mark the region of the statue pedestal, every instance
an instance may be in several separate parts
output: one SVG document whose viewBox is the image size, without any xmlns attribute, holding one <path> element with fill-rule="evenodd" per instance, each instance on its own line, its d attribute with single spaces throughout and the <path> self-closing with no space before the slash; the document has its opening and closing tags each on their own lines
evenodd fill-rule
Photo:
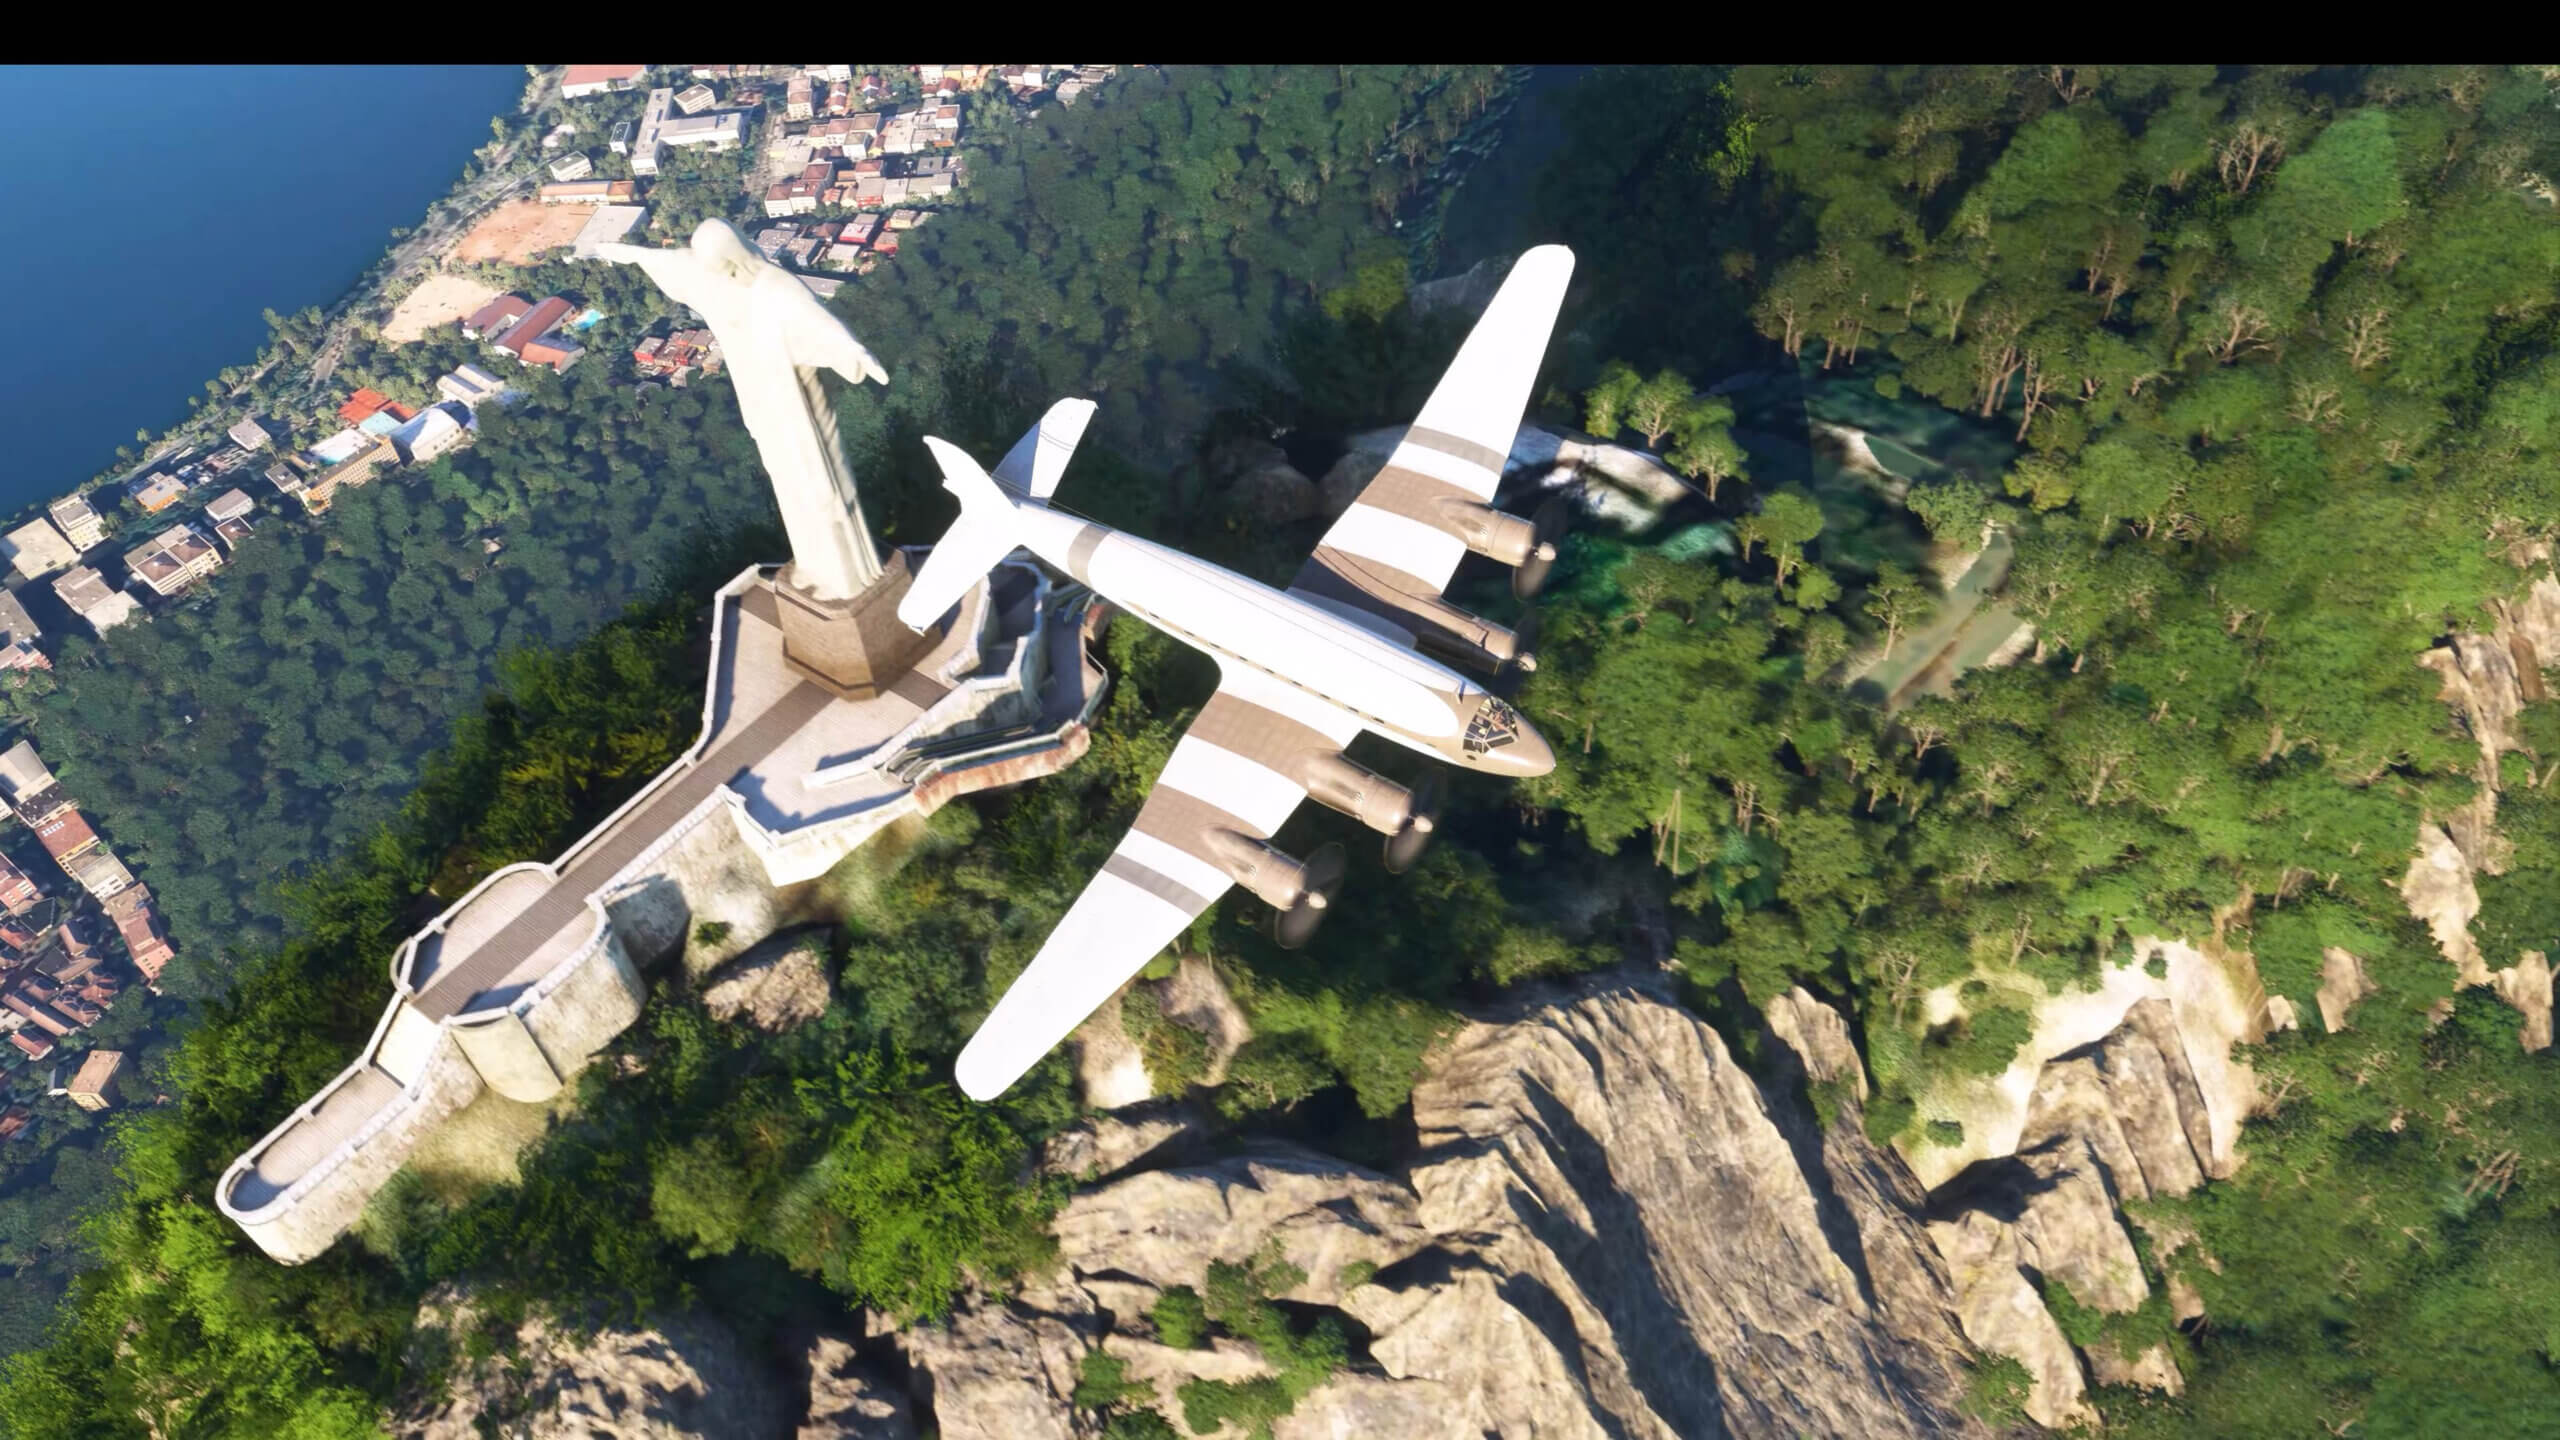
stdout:
<svg viewBox="0 0 2560 1440">
<path fill-rule="evenodd" d="M 940 639 L 938 630 L 913 633 L 897 617 L 896 611 L 914 576 L 904 551 L 891 551 L 879 579 L 858 595 L 842 600 L 821 600 L 792 585 L 788 566 L 772 582 L 786 659 L 797 672 L 846 700 L 868 700 L 887 690 Z"/>
</svg>

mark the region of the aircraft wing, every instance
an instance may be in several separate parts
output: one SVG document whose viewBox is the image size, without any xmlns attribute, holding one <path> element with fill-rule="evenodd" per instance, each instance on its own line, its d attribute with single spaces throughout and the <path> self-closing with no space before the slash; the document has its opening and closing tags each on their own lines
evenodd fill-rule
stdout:
<svg viewBox="0 0 2560 1440">
<path fill-rule="evenodd" d="M 1448 626 L 1440 596 L 1469 546 L 1451 521 L 1462 511 L 1443 502 L 1490 505 L 1518 431 L 1574 264 L 1571 250 L 1551 244 L 1531 249 L 1520 257 L 1424 407 L 1377 475 L 1328 531 L 1291 585 L 1291 591 L 1410 644 L 1418 628 Z"/>
<path fill-rule="evenodd" d="M 960 1087 L 975 1100 L 993 1100 L 1069 1034 L 1212 905 L 1233 883 L 1214 846 L 1219 830 L 1264 840 L 1283 824 L 1307 793 L 1293 775 L 1306 754 L 1340 751 L 1362 728 L 1352 714 L 1240 666 L 1231 670 L 1175 748 L 1133 826 L 967 1045 L 955 1066 Z"/>
</svg>

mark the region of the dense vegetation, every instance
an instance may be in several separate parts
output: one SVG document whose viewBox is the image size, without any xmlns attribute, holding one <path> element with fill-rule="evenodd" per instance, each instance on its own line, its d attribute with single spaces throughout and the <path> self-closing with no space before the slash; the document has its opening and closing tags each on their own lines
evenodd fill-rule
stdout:
<svg viewBox="0 0 2560 1440">
<path fill-rule="evenodd" d="M 1702 490 L 1652 536 L 1577 538 L 1545 607 L 1544 663 L 1521 693 L 1563 762 L 1523 793 L 1461 787 L 1443 844 L 1394 884 L 1353 866 L 1361 935 L 1278 952 L 1235 899 L 1195 931 L 1257 1027 L 1214 1098 L 1219 1112 L 1384 1160 L 1425 1049 L 1465 1002 L 1518 979 L 1670 954 L 1721 1018 L 1801 982 L 1855 1010 L 1878 1093 L 1863 1122 L 1910 1145 L 1961 1138 L 1941 1097 L 2012 1060 L 2039 997 L 2096 981 L 2146 934 L 2219 941 L 2309 1016 L 2324 945 L 2352 949 L 2378 986 L 2343 1033 L 2284 1032 L 2252 1056 L 2273 1097 L 2234 1180 L 2142 1208 L 2155 1290 L 2174 1272 L 2204 1295 L 2207 1329 L 2049 1300 L 2073 1333 L 2171 1344 L 2186 1395 L 2101 1394 L 2109 1423 L 2142 1434 L 2530 1434 L 2560 1424 L 2554 1061 L 2518 1050 L 2514 1012 L 2457 977 L 2393 889 L 2419 827 L 2495 785 L 2512 859 L 2480 884 L 2490 964 L 2556 943 L 2550 706 L 2519 722 L 2527 752 L 2488 772 L 2413 657 L 2549 568 L 2560 238 L 2545 177 L 2560 172 L 2551 78 L 2531 70 L 2036 67 L 1604 72 L 1574 92 L 1538 211 L 1581 263 L 1543 414 L 1660 447 Z M 1195 657 L 1124 623 L 1107 640 L 1117 688 L 1089 759 L 1067 775 L 964 809 L 840 885 L 839 1006 L 792 1036 L 749 1045 L 667 1002 L 621 1043 L 639 1074 L 585 1085 L 577 1114 L 525 1157 L 521 1183 L 473 1194 L 395 1191 L 354 1244 L 292 1272 L 260 1261 L 201 1198 L 218 1165 L 345 1056 L 378 1004 L 378 958 L 437 869 L 539 852 L 623 781 L 580 759 L 600 737 L 680 736 L 681 642 L 664 612 L 609 629 L 463 739 L 364 854 L 304 891 L 303 913 L 185 1044 L 177 1107 L 128 1124 L 101 1254 L 55 1342 L 0 1379 L 0 1433 L 254 1435 L 359 1432 L 391 1391 L 418 1293 L 455 1276 L 512 1307 L 716 1297 L 751 1319 L 856 1303 L 915 1317 L 1039 1257 L 1043 1193 L 1007 1183 L 1025 1147 L 1073 1110 L 1057 1060 L 995 1111 L 955 1102 L 941 1066 L 1115 837 L 1209 680 Z M 1137 76 L 973 155 L 973 199 L 843 301 L 898 383 L 845 402 L 874 518 L 902 540 L 931 535 L 946 513 L 911 438 L 926 428 L 992 453 L 1054 392 L 1099 394 L 1105 426 L 1068 481 L 1072 503 L 1276 577 L 1317 531 L 1238 525 L 1201 461 L 1217 440 L 1287 428 L 1329 437 L 1402 417 L 1454 335 L 1403 305 L 1406 257 L 1381 235 L 1419 158 L 1464 127 L 1478 73 L 1239 69 Z M 528 514 L 534 474 L 627 494 L 656 525 L 659 487 L 737 446 L 698 397 L 578 396 L 578 378 L 472 452 L 541 458 L 437 480 L 438 503 Z M 1935 471 L 1899 509 L 1825 481 L 1770 417 L 1692 390 L 1747 365 L 1925 411 L 2003 464 Z M 2017 552 L 2006 598 L 2038 626 L 2032 654 L 1887 715 L 1835 680 L 1927 618 L 1921 560 L 1976 549 L 1994 529 Z M 1226 1266 L 1195 1306 L 1169 1297 L 1158 1331 L 1250 1339 L 1282 1373 L 1267 1386 L 1202 1387 L 1157 1417 L 1101 1369 L 1080 1396 L 1124 1436 L 1276 1415 L 1344 1358 L 1343 1337 L 1268 1306 L 1285 1273 Z M 537 746 L 564 790 L 501 824 L 466 779 Z M 1143 1001 L 1129 1023 L 1161 1075 L 1197 1074 L 1197 1052 Z M 173 651 L 125 681 L 136 705 L 195 676 L 199 651 Z M 1359 840 L 1338 816 L 1311 813 L 1282 841 Z M 2014 1414 L 2016 1366 L 1991 1365 L 1991 1411 Z M 112 804 L 105 743 L 79 760 Z M 1495 577 L 1458 597 L 1502 614 Z M 475 1273 L 490 1248 L 528 1263 Z"/>
</svg>

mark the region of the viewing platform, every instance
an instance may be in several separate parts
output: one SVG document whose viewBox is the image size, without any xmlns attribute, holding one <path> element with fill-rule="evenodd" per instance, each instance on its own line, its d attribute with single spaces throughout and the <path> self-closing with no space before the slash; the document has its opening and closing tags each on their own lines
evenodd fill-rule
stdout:
<svg viewBox="0 0 2560 1440">
<path fill-rule="evenodd" d="M 1080 587 L 1058 587 L 1035 565 L 1008 561 L 966 595 L 922 659 L 874 698 L 848 701 L 805 678 L 785 661 L 771 566 L 748 569 L 719 591 L 702 729 L 692 748 L 555 860 L 512 864 L 492 873 L 401 946 L 392 963 L 393 999 L 358 1060 L 231 1165 L 218 1185 L 218 1206 L 275 1258 L 292 1264 L 316 1256 L 348 1228 L 433 1128 L 488 1090 L 517 1101 L 546 1102 L 640 1014 L 647 990 L 639 969 L 685 943 L 707 871 L 740 848 L 754 857 L 762 884 L 775 890 L 817 878 L 888 826 L 966 793 L 1052 773 L 1079 758 L 1107 677 L 1088 651 L 1097 609 Z"/>
</svg>

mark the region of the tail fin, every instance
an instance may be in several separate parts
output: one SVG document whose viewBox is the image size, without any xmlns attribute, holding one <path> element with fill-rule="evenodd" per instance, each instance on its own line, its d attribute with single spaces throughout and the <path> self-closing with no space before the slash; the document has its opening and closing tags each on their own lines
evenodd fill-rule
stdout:
<svg viewBox="0 0 2560 1440">
<path fill-rule="evenodd" d="M 912 630 L 923 632 L 960 601 L 970 587 L 1016 547 L 1014 512 L 1018 502 L 960 448 L 936 437 L 926 437 L 925 442 L 942 467 L 945 487 L 960 500 L 961 514 L 930 551 L 923 567 L 898 605 L 898 618 Z"/>
<path fill-rule="evenodd" d="M 1027 431 L 996 467 L 992 477 L 1001 485 L 1037 503 L 1045 504 L 1053 493 L 1097 405 L 1089 399 L 1063 399 L 1054 404 L 1036 425 Z"/>
</svg>

